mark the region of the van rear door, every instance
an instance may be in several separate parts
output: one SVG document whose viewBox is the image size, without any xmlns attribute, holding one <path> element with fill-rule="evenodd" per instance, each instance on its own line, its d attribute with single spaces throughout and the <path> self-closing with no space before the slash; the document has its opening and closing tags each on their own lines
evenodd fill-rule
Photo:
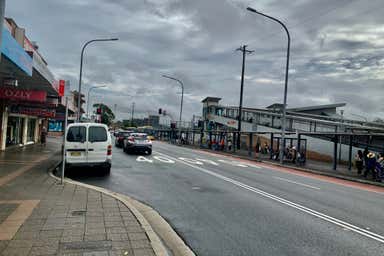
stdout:
<svg viewBox="0 0 384 256">
<path fill-rule="evenodd" d="M 105 162 L 107 159 L 107 154 L 108 146 L 110 143 L 108 141 L 108 134 L 107 129 L 103 126 L 98 126 L 90 125 L 88 128 L 88 163 L 96 163 Z"/>
<path fill-rule="evenodd" d="M 86 130 L 86 126 L 82 125 L 78 125 L 74 126 L 70 126 L 67 133 L 66 140 L 66 158 L 68 163 L 86 163 L 87 161 L 87 155 Z"/>
</svg>

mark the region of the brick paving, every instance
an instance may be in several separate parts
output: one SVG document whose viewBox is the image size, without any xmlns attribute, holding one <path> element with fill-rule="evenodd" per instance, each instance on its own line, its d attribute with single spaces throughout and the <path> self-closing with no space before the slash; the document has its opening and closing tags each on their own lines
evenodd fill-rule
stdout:
<svg viewBox="0 0 384 256">
<path fill-rule="evenodd" d="M 43 161 L 17 177 L 0 186 L 0 225 L 6 226 L 11 225 L 13 219 L 22 220 L 22 224 L 10 239 L 0 240 L 0 256 L 37 255 L 81 255 L 88 256 L 107 255 L 142 256 L 155 255 L 148 237 L 136 218 L 126 206 L 116 199 L 93 190 L 76 185 L 68 184 L 61 185 L 47 174 L 47 169 L 61 157 L 51 146 L 49 150 L 42 148 L 34 147 L 30 150 L 31 155 L 36 154 L 40 155 L 47 154 L 47 160 Z M 24 207 L 31 205 L 31 213 L 27 216 L 15 217 L 18 208 L 25 202 L 35 202 L 39 200 L 37 205 L 24 203 Z M 1 159 L 17 159 L 18 151 L 2 153 Z M 10 164 L 3 161 L 0 165 L 1 171 Z M 24 159 L 28 159 L 28 150 L 23 150 Z M 6 229 L 0 230 L 0 234 L 10 231 Z M 12 166 L 12 171 L 17 171 L 17 167 Z"/>
</svg>

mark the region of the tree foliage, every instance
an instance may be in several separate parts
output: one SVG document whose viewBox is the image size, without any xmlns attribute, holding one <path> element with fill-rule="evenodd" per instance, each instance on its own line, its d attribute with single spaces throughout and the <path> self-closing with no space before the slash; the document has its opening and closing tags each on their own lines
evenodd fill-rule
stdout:
<svg viewBox="0 0 384 256">
<path fill-rule="evenodd" d="M 115 116 L 112 110 L 106 105 L 102 103 L 97 103 L 92 106 L 97 109 L 97 108 L 101 108 L 101 122 L 109 126 L 115 118 Z"/>
</svg>

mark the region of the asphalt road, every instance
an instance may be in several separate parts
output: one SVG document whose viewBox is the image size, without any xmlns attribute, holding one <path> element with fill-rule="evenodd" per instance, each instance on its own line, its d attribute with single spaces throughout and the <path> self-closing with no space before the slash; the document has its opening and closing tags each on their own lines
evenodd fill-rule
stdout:
<svg viewBox="0 0 384 256">
<path fill-rule="evenodd" d="M 384 255 L 384 193 L 368 191 L 362 186 L 352 187 L 340 182 L 278 170 L 276 168 L 227 157 L 214 155 L 199 151 L 159 142 L 154 142 L 152 156 L 127 155 L 120 149 L 114 147 L 112 168 L 110 176 L 97 176 L 88 171 L 70 177 L 79 181 L 103 187 L 120 193 L 129 195 L 153 207 L 170 223 L 197 255 L 215 256 L 238 255 Z"/>
</svg>

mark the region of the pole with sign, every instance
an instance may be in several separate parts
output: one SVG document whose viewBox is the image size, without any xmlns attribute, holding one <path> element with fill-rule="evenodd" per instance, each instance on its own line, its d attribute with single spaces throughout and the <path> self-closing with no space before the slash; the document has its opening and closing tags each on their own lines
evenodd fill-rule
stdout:
<svg viewBox="0 0 384 256">
<path fill-rule="evenodd" d="M 65 85 L 63 95 L 65 98 L 65 105 L 66 107 L 64 119 L 64 127 L 63 132 L 64 130 L 63 139 L 63 147 L 62 145 L 63 151 L 62 165 L 61 180 L 61 184 L 64 184 L 65 167 L 66 157 L 66 149 L 65 145 L 66 137 L 67 126 L 68 108 L 68 99 L 70 92 L 70 83 L 67 79 L 67 81 L 65 81 Z"/>
</svg>

